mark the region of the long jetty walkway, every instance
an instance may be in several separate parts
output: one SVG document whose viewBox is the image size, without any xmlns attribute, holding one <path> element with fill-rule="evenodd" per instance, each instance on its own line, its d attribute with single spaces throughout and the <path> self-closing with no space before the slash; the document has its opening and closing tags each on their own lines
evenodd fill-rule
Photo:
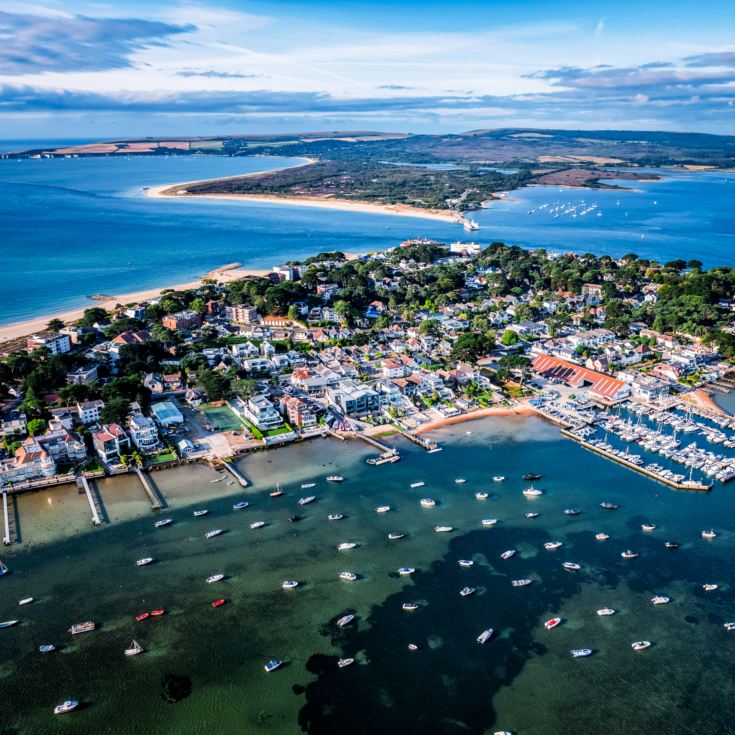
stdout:
<svg viewBox="0 0 735 735">
<path fill-rule="evenodd" d="M 10 528 L 9 520 L 8 501 L 8 497 L 7 492 L 3 491 L 2 496 L 3 506 L 4 526 L 3 545 L 11 545 Z"/>
<path fill-rule="evenodd" d="M 134 469 L 145 491 L 149 498 L 153 510 L 159 510 L 162 508 L 160 499 L 150 483 L 149 479 L 143 473 L 140 468 L 136 467 Z"/>
<path fill-rule="evenodd" d="M 232 462 L 228 462 L 223 460 L 220 466 L 229 471 L 242 487 L 247 488 L 248 486 L 248 482 L 247 480 L 238 469 Z"/>
<path fill-rule="evenodd" d="M 441 449 L 437 443 L 416 434 L 403 430 L 399 430 L 399 433 L 407 439 L 429 452 L 435 452 Z"/>
<path fill-rule="evenodd" d="M 93 522 L 96 526 L 101 524 L 101 521 L 96 502 L 88 483 L 87 479 L 84 475 L 80 475 L 76 481 L 78 486 L 84 490 L 92 513 Z"/>
</svg>

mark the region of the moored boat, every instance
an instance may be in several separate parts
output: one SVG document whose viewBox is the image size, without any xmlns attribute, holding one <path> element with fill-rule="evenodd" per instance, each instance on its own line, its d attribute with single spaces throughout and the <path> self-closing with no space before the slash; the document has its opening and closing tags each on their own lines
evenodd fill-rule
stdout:
<svg viewBox="0 0 735 735">
<path fill-rule="evenodd" d="M 328 514 L 327 519 L 331 521 L 336 521 L 341 520 L 345 517 L 343 516 L 345 515 L 337 513 L 339 514 Z"/>
<path fill-rule="evenodd" d="M 284 493 L 279 483 L 278 484 L 277 482 L 275 487 L 269 494 L 270 497 L 279 497 L 283 495 Z"/>
<path fill-rule="evenodd" d="M 707 539 L 712 539 L 716 538 L 717 535 L 712 528 L 711 530 L 706 530 L 701 532 L 701 534 L 702 538 Z"/>
<path fill-rule="evenodd" d="M 357 544 L 354 542 L 341 542 L 337 547 L 338 550 L 348 550 L 353 549 L 357 547 Z"/>
<path fill-rule="evenodd" d="M 306 496 L 308 497 L 303 497 L 298 500 L 298 505 L 304 506 L 305 505 L 312 503 L 316 500 L 316 496 Z"/>
<path fill-rule="evenodd" d="M 717 584 L 707 583 L 702 585 L 703 590 L 706 591 L 714 591 L 718 589 L 719 585 Z"/>
<path fill-rule="evenodd" d="M 250 529 L 257 529 L 266 526 L 266 522 L 264 521 L 258 521 L 251 523 L 249 526 Z"/>
<path fill-rule="evenodd" d="M 492 478 L 494 482 L 501 482 L 505 480 L 505 476 L 493 476 L 493 478 Z"/>
<path fill-rule="evenodd" d="M 562 542 L 558 541 L 554 541 L 552 542 L 548 542 L 544 543 L 544 548 L 547 550 L 554 550 L 559 548 L 563 545 Z"/>
<path fill-rule="evenodd" d="M 538 517 L 539 517 L 539 513 L 535 512 L 528 512 L 524 514 L 527 519 L 534 519 Z"/>
<path fill-rule="evenodd" d="M 375 508 L 375 512 L 378 513 L 385 513 L 390 511 L 391 509 L 389 505 L 383 505 Z"/>
<path fill-rule="evenodd" d="M 452 526 L 436 526 L 434 529 L 435 532 L 440 533 L 445 533 L 450 532 L 454 530 Z"/>
<path fill-rule="evenodd" d="M 213 608 L 217 608 L 222 606 L 226 603 L 226 599 L 222 598 L 212 601 L 211 605 Z"/>
<path fill-rule="evenodd" d="M 493 518 L 486 518 L 481 520 L 481 524 L 486 527 L 493 526 L 497 524 L 497 519 Z"/>
<path fill-rule="evenodd" d="M 206 582 L 210 584 L 213 583 L 223 580 L 225 575 L 220 573 L 221 574 L 217 574 L 209 576 L 206 580 Z"/>
<path fill-rule="evenodd" d="M 544 622 L 544 626 L 546 630 L 550 630 L 558 626 L 563 620 L 559 617 L 554 617 Z"/>
<path fill-rule="evenodd" d="M 18 601 L 18 605 L 21 606 L 27 605 L 33 603 L 31 602 L 35 602 L 33 597 L 28 597 L 22 599 Z"/>
<path fill-rule="evenodd" d="M 354 614 L 348 614 L 339 618 L 336 623 L 337 627 L 344 627 L 351 623 L 355 618 Z"/>
<path fill-rule="evenodd" d="M 134 638 L 129 647 L 124 650 L 124 656 L 130 657 L 141 654 L 144 650 Z"/>
<path fill-rule="evenodd" d="M 562 565 L 565 570 L 572 571 L 577 571 L 581 569 L 581 565 L 577 563 L 571 562 L 564 562 Z"/>
<path fill-rule="evenodd" d="M 339 574 L 339 578 L 344 581 L 354 581 L 357 579 L 357 575 L 355 573 L 348 571 L 344 571 Z"/>
<path fill-rule="evenodd" d="M 631 550 L 627 550 L 621 553 L 621 557 L 625 559 L 633 559 L 637 557 L 638 553 L 634 552 Z"/>
<path fill-rule="evenodd" d="M 615 510 L 619 508 L 617 504 L 609 502 L 602 502 L 599 504 L 601 508 L 611 510 Z"/>
<path fill-rule="evenodd" d="M 504 560 L 510 559 L 511 557 L 515 555 L 516 551 L 515 549 L 510 549 L 505 551 L 500 554 L 500 558 Z"/>
<path fill-rule="evenodd" d="M 595 535 L 595 539 L 599 541 L 604 541 L 609 539 L 609 535 L 601 532 L 602 533 L 598 533 Z"/>
<path fill-rule="evenodd" d="M 193 516 L 196 517 L 200 517 L 204 516 L 208 514 L 208 509 L 200 509 L 202 510 L 197 510 L 193 511 Z"/>
<path fill-rule="evenodd" d="M 537 481 L 537 480 L 541 479 L 542 475 L 540 474 L 532 473 L 528 473 L 523 476 L 522 479 L 526 481 Z"/>
<path fill-rule="evenodd" d="M 96 624 L 91 621 L 87 621 L 87 622 L 75 624 L 70 627 L 69 632 L 73 635 L 79 634 L 92 631 L 96 629 Z"/>
<path fill-rule="evenodd" d="M 726 630 L 731 631 L 735 630 L 735 622 L 725 622 L 723 626 Z"/>
<path fill-rule="evenodd" d="M 416 488 L 423 487 L 425 484 L 425 482 L 421 481 L 417 481 L 419 482 L 414 482 L 410 484 L 411 489 L 412 488 Z"/>
<path fill-rule="evenodd" d="M 2 622 L 0 622 L 0 629 L 12 627 L 16 625 L 19 621 L 17 619 L 13 620 L 10 620 Z"/>
<path fill-rule="evenodd" d="M 660 595 L 654 596 L 651 600 L 652 604 L 657 605 L 663 605 L 667 604 L 671 601 L 669 597 Z"/>
<path fill-rule="evenodd" d="M 597 616 L 610 616 L 614 615 L 616 611 L 614 609 L 610 608 L 601 608 L 596 611 Z"/>
<path fill-rule="evenodd" d="M 331 475 L 326 478 L 328 482 L 339 483 L 341 482 L 345 479 L 341 476 L 337 475 Z"/>
<path fill-rule="evenodd" d="M 679 547 L 679 543 L 677 542 L 672 541 L 668 541 L 664 543 L 665 548 L 666 548 L 671 550 L 680 548 Z"/>
<path fill-rule="evenodd" d="M 349 666 L 355 662 L 355 658 L 340 658 L 337 663 L 338 667 L 340 668 L 344 668 L 348 666 Z"/>
<path fill-rule="evenodd" d="M 570 516 L 576 516 L 580 514 L 580 511 L 574 508 L 568 508 L 563 511 L 565 515 Z"/>
<path fill-rule="evenodd" d="M 537 497 L 543 495 L 543 491 L 537 488 L 531 486 L 523 490 L 523 495 L 527 497 Z"/>
<path fill-rule="evenodd" d="M 166 614 L 166 611 L 163 609 L 155 609 L 157 610 L 152 610 L 150 613 L 151 617 L 157 617 L 162 616 Z"/>
<path fill-rule="evenodd" d="M 401 576 L 408 576 L 412 575 L 415 571 L 415 568 L 411 567 L 402 567 L 397 570 L 397 573 Z"/>
<path fill-rule="evenodd" d="M 155 528 L 160 528 L 169 525 L 173 523 L 173 519 L 169 518 L 165 518 L 167 519 L 162 519 L 155 522 L 154 525 Z"/>
<path fill-rule="evenodd" d="M 140 622 L 149 618 L 150 616 L 150 612 L 145 612 L 135 616 L 135 618 L 136 622 Z"/>
<path fill-rule="evenodd" d="M 489 497 L 489 493 L 482 491 L 475 493 L 475 497 L 478 501 L 485 500 Z"/>
<path fill-rule="evenodd" d="M 530 579 L 515 579 L 517 580 L 512 580 L 512 586 L 515 587 L 522 587 L 530 585 L 533 581 Z"/>
<path fill-rule="evenodd" d="M 296 588 L 299 584 L 299 582 L 295 580 L 284 580 L 281 585 L 282 589 L 292 589 Z"/>
<path fill-rule="evenodd" d="M 402 610 L 407 611 L 415 611 L 420 606 L 416 603 L 412 602 L 406 602 L 402 604 Z"/>
<path fill-rule="evenodd" d="M 573 658 L 581 658 L 590 656 L 593 652 L 592 649 L 585 648 L 581 649 L 570 649 L 570 653 Z"/>
<path fill-rule="evenodd" d="M 468 568 L 473 566 L 475 562 L 471 560 L 461 559 L 458 562 L 459 566 L 464 568 Z"/>
<path fill-rule="evenodd" d="M 246 501 L 238 501 L 240 502 L 234 504 L 233 506 L 233 510 L 241 510 L 247 508 L 250 504 Z"/>
<path fill-rule="evenodd" d="M 433 507 L 436 505 L 436 501 L 432 499 L 428 498 L 424 498 L 419 501 L 421 506 L 425 508 L 428 508 Z"/>
<path fill-rule="evenodd" d="M 465 478 L 456 478 L 454 482 L 457 484 L 463 484 L 466 482 Z"/>
<path fill-rule="evenodd" d="M 54 708 L 54 714 L 59 715 L 71 712 L 79 707 L 79 702 L 76 700 L 67 700 Z"/>
<path fill-rule="evenodd" d="M 301 489 L 308 489 L 314 487 L 316 483 L 312 482 L 308 482 L 310 483 L 304 483 L 301 485 Z"/>
<path fill-rule="evenodd" d="M 220 535 L 223 533 L 223 529 L 214 529 L 209 531 L 205 533 L 205 538 L 209 539 Z"/>
<path fill-rule="evenodd" d="M 463 588 L 459 591 L 460 596 L 465 597 L 473 595 L 476 591 L 476 588 L 475 588 L 467 586 Z"/>
<path fill-rule="evenodd" d="M 269 661 L 265 664 L 264 669 L 267 673 L 275 670 L 282 666 L 283 662 L 282 660 L 274 659 Z"/>
<path fill-rule="evenodd" d="M 651 523 L 645 523 L 641 525 L 641 529 L 645 532 L 651 532 L 656 529 L 656 525 Z"/>
<path fill-rule="evenodd" d="M 136 566 L 144 566 L 153 563 L 154 559 L 151 557 L 145 557 L 147 558 L 143 558 L 136 561 Z"/>
<path fill-rule="evenodd" d="M 400 532 L 392 532 L 388 534 L 388 539 L 391 540 L 397 540 L 401 539 L 405 537 L 405 534 Z"/>
<path fill-rule="evenodd" d="M 52 644 L 44 644 L 39 646 L 38 651 L 45 654 L 50 653 L 56 650 L 56 646 Z"/>
<path fill-rule="evenodd" d="M 653 644 L 649 641 L 644 641 L 637 641 L 631 644 L 632 649 L 635 651 L 640 651 L 648 648 Z"/>
<path fill-rule="evenodd" d="M 487 642 L 492 636 L 494 631 L 490 628 L 483 631 L 476 639 L 478 643 L 483 644 Z"/>
<path fill-rule="evenodd" d="M 0 576 L 3 576 L 9 573 L 9 569 L 1 560 L 0 562 Z"/>
</svg>

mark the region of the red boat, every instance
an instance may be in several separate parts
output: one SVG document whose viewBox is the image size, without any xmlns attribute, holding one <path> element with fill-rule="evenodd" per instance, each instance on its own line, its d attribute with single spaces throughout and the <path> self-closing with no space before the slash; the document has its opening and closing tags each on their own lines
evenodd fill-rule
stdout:
<svg viewBox="0 0 735 735">
<path fill-rule="evenodd" d="M 224 599 L 218 599 L 211 603 L 212 607 L 216 608 L 221 606 L 225 604 L 226 600 Z"/>
<path fill-rule="evenodd" d="M 148 616 L 149 618 L 151 613 L 147 612 L 141 614 L 136 616 L 135 619 L 137 621 L 142 621 L 148 618 Z"/>
<path fill-rule="evenodd" d="M 160 616 L 165 614 L 165 610 L 161 609 L 157 609 L 159 610 L 154 610 L 150 612 L 151 617 L 152 616 Z"/>
<path fill-rule="evenodd" d="M 556 617 L 548 620 L 544 623 L 545 629 L 550 630 L 558 626 L 562 622 L 562 618 Z"/>
</svg>

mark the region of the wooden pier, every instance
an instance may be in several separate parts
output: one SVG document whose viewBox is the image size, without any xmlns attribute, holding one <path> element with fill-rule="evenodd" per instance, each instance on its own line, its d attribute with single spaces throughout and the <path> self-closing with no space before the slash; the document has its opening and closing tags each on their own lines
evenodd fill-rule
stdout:
<svg viewBox="0 0 735 735">
<path fill-rule="evenodd" d="M 248 487 L 248 482 L 247 480 L 234 465 L 234 463 L 223 460 L 220 466 L 229 471 L 244 489 Z"/>
<path fill-rule="evenodd" d="M 399 430 L 399 433 L 407 439 L 429 452 L 441 451 L 441 447 L 435 442 L 424 438 L 416 434 L 403 430 Z"/>
<path fill-rule="evenodd" d="M 145 491 L 149 498 L 153 510 L 160 510 L 162 506 L 159 497 L 153 488 L 148 479 L 141 470 L 140 468 L 136 467 L 132 469 L 137 475 Z"/>
<path fill-rule="evenodd" d="M 89 486 L 87 479 L 84 475 L 80 475 L 76 481 L 78 486 L 84 490 L 91 509 L 94 526 L 101 525 L 101 521 L 95 500 L 90 487 Z"/>
<path fill-rule="evenodd" d="M 11 543 L 10 530 L 7 492 L 3 491 L 2 496 L 3 504 L 4 526 L 3 545 L 10 545 Z"/>
</svg>

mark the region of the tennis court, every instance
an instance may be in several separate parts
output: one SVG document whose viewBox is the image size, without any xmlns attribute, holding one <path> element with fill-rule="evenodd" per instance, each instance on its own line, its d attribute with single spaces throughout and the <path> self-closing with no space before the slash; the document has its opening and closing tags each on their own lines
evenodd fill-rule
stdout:
<svg viewBox="0 0 735 735">
<path fill-rule="evenodd" d="M 200 407 L 206 416 L 209 422 L 217 429 L 221 431 L 235 431 L 242 429 L 242 422 L 232 410 L 227 406 L 213 406 L 204 404 Z"/>
</svg>

